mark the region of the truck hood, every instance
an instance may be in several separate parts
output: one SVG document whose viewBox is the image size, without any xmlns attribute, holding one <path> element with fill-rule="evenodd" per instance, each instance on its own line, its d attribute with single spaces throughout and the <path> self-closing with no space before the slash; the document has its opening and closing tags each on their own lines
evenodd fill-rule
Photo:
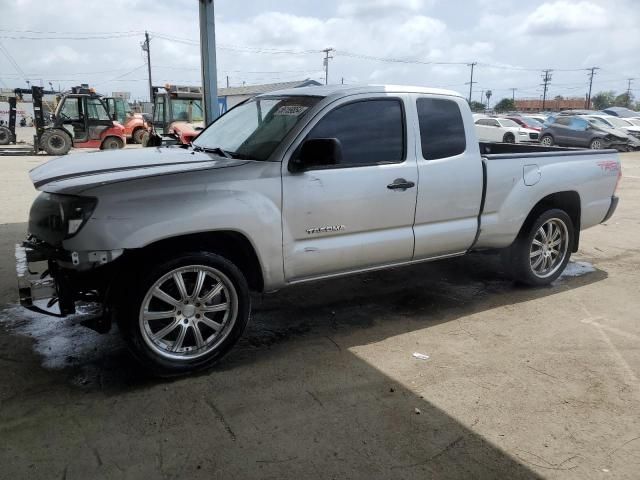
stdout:
<svg viewBox="0 0 640 480">
<path fill-rule="evenodd" d="M 178 173 L 198 170 L 234 167 L 248 163 L 248 161 L 231 159 L 204 152 L 196 152 L 189 148 L 173 146 L 169 147 L 146 148 L 76 154 L 71 154 L 53 159 L 31 170 L 29 175 L 37 190 L 57 191 L 85 189 L 93 186 L 153 176 Z"/>
</svg>

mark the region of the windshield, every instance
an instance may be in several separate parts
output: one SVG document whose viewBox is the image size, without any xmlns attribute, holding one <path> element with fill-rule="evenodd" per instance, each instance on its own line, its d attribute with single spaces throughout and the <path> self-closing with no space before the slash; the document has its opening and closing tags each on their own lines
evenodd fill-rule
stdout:
<svg viewBox="0 0 640 480">
<path fill-rule="evenodd" d="M 172 112 L 173 120 L 176 121 L 197 122 L 202 122 L 204 118 L 202 107 L 202 101 L 199 99 L 171 99 Z"/>
<path fill-rule="evenodd" d="M 626 120 L 616 117 L 609 117 L 608 116 L 607 121 L 611 123 L 616 127 L 618 127 L 625 128 L 630 126 L 630 125 Z"/>
<path fill-rule="evenodd" d="M 594 125 L 599 127 L 612 128 L 612 125 L 610 124 L 606 121 L 600 118 L 596 117 L 589 117 L 589 122 Z"/>
<path fill-rule="evenodd" d="M 239 157 L 266 161 L 280 143 L 311 107 L 315 105 L 321 98 L 317 97 L 288 97 L 268 97 L 253 99 L 242 104 L 230 110 L 213 123 L 197 137 L 193 143 L 196 147 L 209 148 L 219 148 L 231 154 L 237 154 Z"/>
<path fill-rule="evenodd" d="M 505 127 L 519 127 L 519 126 L 515 121 L 508 119 L 500 119 L 499 121 L 502 126 Z"/>
<path fill-rule="evenodd" d="M 594 117 L 589 117 L 588 119 L 590 124 L 594 126 L 594 127 L 607 128 L 611 128 L 611 125 L 610 125 L 606 122 L 600 118 Z"/>
</svg>

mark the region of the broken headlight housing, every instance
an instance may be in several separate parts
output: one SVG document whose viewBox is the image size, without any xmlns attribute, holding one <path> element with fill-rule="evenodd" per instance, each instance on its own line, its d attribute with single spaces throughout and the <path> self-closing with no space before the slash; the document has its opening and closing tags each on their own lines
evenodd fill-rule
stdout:
<svg viewBox="0 0 640 480">
<path fill-rule="evenodd" d="M 41 240 L 52 245 L 60 244 L 63 240 L 73 237 L 84 225 L 94 211 L 97 204 L 97 198 L 65 195 L 43 192 L 36 199 L 31 208 L 29 220 L 29 233 Z"/>
</svg>

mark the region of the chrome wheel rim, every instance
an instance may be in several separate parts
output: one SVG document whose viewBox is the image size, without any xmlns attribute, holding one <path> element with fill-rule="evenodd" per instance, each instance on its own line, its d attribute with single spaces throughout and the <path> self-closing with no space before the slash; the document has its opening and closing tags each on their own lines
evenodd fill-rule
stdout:
<svg viewBox="0 0 640 480">
<path fill-rule="evenodd" d="M 544 137 L 541 142 L 544 146 L 550 146 L 551 144 L 551 142 L 550 137 Z"/>
<path fill-rule="evenodd" d="M 139 318 L 139 326 L 145 343 L 155 352 L 163 357 L 174 360 L 192 360 L 208 354 L 214 350 L 228 337 L 237 319 L 238 303 L 237 292 L 228 277 L 218 270 L 209 266 L 198 265 L 181 267 L 166 273 L 149 288 L 140 307 Z"/>
<path fill-rule="evenodd" d="M 598 140 L 594 140 L 591 145 L 591 148 L 594 149 L 601 149 L 601 142 Z"/>
<path fill-rule="evenodd" d="M 534 236 L 530 248 L 530 266 L 533 274 L 540 278 L 547 278 L 556 273 L 562 264 L 567 254 L 569 238 L 567 226 L 561 219 L 553 218 L 548 220 L 539 227 Z"/>
</svg>

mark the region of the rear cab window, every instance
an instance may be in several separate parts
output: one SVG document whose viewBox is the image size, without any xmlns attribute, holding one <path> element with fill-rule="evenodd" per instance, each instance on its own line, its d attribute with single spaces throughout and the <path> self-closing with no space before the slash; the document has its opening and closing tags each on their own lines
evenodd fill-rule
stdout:
<svg viewBox="0 0 640 480">
<path fill-rule="evenodd" d="M 452 100 L 433 98 L 418 98 L 416 102 L 421 142 L 422 155 L 425 160 L 433 160 L 455 156 L 463 153 L 466 149 L 466 134 L 462 115 L 458 104 Z M 487 124 L 487 122 L 480 120 L 478 124 Z"/>
</svg>

